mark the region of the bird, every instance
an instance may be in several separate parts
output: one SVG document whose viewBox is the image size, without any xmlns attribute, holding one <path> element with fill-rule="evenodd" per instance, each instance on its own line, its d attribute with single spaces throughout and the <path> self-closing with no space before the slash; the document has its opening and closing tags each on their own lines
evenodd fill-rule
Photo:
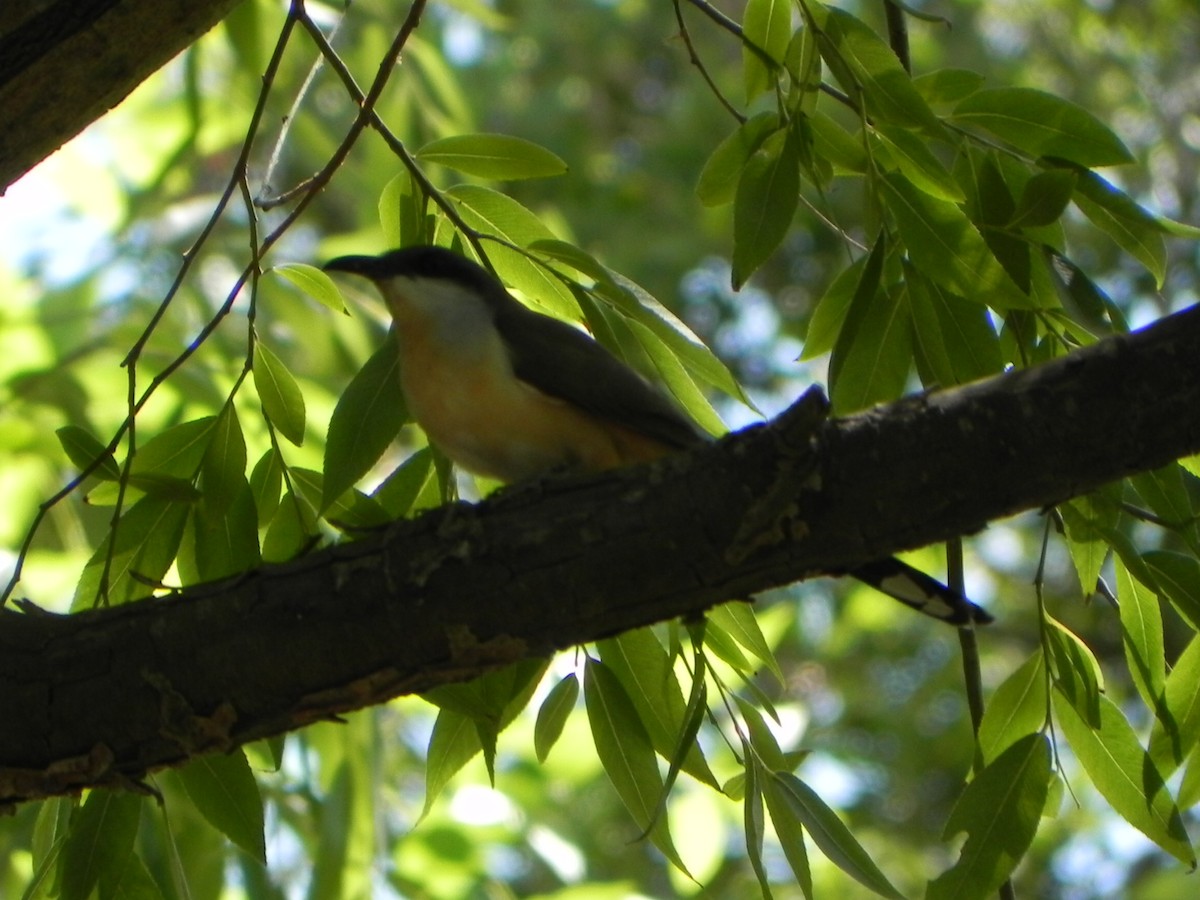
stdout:
<svg viewBox="0 0 1200 900">
<path fill-rule="evenodd" d="M 700 446 L 710 437 L 658 388 L 582 330 L 556 318 L 535 311 L 516 300 L 494 274 L 463 255 L 441 246 L 415 245 L 373 255 L 344 255 L 324 263 L 323 270 L 362 276 L 374 283 L 393 319 L 399 348 L 399 381 L 411 414 L 430 440 L 456 464 L 469 471 L 507 483 L 524 482 L 558 470 L 597 472 L 654 460 Z M 885 558 L 847 573 L 921 613 L 957 625 L 991 621 L 987 612 L 927 574 L 895 558 Z"/>
</svg>

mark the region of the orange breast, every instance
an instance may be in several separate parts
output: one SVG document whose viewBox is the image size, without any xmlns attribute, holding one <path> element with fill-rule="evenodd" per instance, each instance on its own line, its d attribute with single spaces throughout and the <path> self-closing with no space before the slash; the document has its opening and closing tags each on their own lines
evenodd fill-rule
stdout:
<svg viewBox="0 0 1200 900">
<path fill-rule="evenodd" d="M 516 379 L 497 333 L 473 342 L 470 353 L 463 353 L 461 347 L 448 348 L 409 321 L 396 330 L 400 344 L 402 385 L 413 416 L 429 436 L 454 462 L 471 471 L 509 482 L 530 478 L 556 467 L 568 466 L 591 472 L 653 459 L 672 451 L 667 446 L 627 428 L 593 416 Z"/>
</svg>

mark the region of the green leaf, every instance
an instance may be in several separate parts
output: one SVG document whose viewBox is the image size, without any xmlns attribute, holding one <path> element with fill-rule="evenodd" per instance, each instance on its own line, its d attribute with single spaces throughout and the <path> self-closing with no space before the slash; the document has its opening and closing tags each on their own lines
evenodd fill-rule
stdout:
<svg viewBox="0 0 1200 900">
<path fill-rule="evenodd" d="M 120 469 L 114 457 L 100 441 L 83 427 L 76 425 L 66 425 L 56 430 L 56 434 L 62 447 L 68 458 L 81 472 L 88 469 L 98 460 L 100 461 L 92 473 L 97 478 L 114 481 L 120 479 Z"/>
<path fill-rule="evenodd" d="M 610 270 L 612 285 L 598 284 L 597 291 L 623 314 L 649 328 L 681 361 L 689 373 L 706 383 L 753 408 L 753 404 L 728 368 L 700 339 L 689 327 L 642 287 L 626 277 Z"/>
<path fill-rule="evenodd" d="M 231 401 L 225 405 L 212 428 L 208 446 L 202 459 L 200 471 L 204 505 L 210 514 L 219 514 L 227 511 L 246 482 L 247 450 L 242 430 L 234 407 Z"/>
<path fill-rule="evenodd" d="M 1056 687 L 1074 706 L 1082 720 L 1096 727 L 1100 721 L 1100 703 L 1103 686 L 1101 670 L 1095 656 L 1083 641 L 1061 623 L 1047 615 L 1046 637 L 1050 646 Z"/>
<path fill-rule="evenodd" d="M 132 854 L 127 859 L 125 866 L 117 873 L 105 872 L 99 883 L 99 895 L 102 900 L 162 900 L 162 894 L 157 883 L 140 857 Z"/>
<path fill-rule="evenodd" d="M 922 127 L 938 133 L 942 126 L 889 46 L 867 25 L 843 10 L 810 4 L 814 20 L 820 31 L 818 40 L 822 57 L 848 93 L 853 97 L 862 96 L 868 113 L 874 120 L 909 127 Z"/>
<path fill-rule="evenodd" d="M 913 266 L 905 265 L 909 305 L 913 323 L 914 350 L 924 378 L 927 372 L 933 381 L 926 386 L 949 386 L 963 384 L 999 373 L 1004 366 L 999 336 L 992 325 L 986 307 L 949 293 L 917 272 Z"/>
<path fill-rule="evenodd" d="M 744 11 L 742 25 L 743 38 L 754 46 L 757 50 L 744 45 L 742 49 L 745 90 L 748 104 L 762 91 L 769 89 L 773 81 L 773 70 L 757 51 L 762 51 L 778 66 L 782 65 L 792 33 L 791 22 L 792 5 L 790 0 L 749 0 Z"/>
<path fill-rule="evenodd" d="M 512 180 L 558 176 L 567 171 L 567 164 L 553 152 L 531 141 L 509 135 L 489 133 L 455 135 L 435 140 L 421 147 L 415 155 L 420 161 L 438 164 L 466 174 L 494 180 Z"/>
<path fill-rule="evenodd" d="M 120 518 L 117 528 L 115 548 L 108 571 L 107 603 L 117 604 L 148 595 L 167 572 L 177 553 L 189 509 L 188 505 L 148 495 L 136 503 Z M 72 605 L 73 610 L 90 608 L 101 595 L 101 584 L 112 539 L 111 532 L 93 554 L 83 571 Z"/>
<path fill-rule="evenodd" d="M 305 407 L 303 395 L 293 376 L 283 363 L 260 339 L 255 342 L 253 365 L 254 382 L 266 416 L 280 433 L 297 447 L 303 444 L 305 430 Z"/>
<path fill-rule="evenodd" d="M 273 266 L 269 271 L 280 277 L 320 303 L 335 312 L 347 314 L 347 309 L 341 294 L 335 283 L 324 271 L 311 265 L 295 263 Z"/>
<path fill-rule="evenodd" d="M 1092 727 L 1079 714 L 1074 704 L 1061 692 L 1054 692 L 1054 705 L 1062 731 L 1096 789 L 1116 812 L 1165 851 L 1189 866 L 1195 866 L 1196 860 L 1177 807 L 1163 783 L 1162 776 L 1139 744 L 1135 733 L 1118 708 L 1105 697 L 1099 697 L 1099 727 Z"/>
<path fill-rule="evenodd" d="M 467 224 L 486 234 L 494 235 L 518 247 L 525 247 L 537 241 L 556 238 L 536 214 L 504 194 L 476 185 L 462 184 L 449 188 L 444 195 L 454 201 Z M 571 292 L 559 277 L 546 267 L 527 256 L 502 244 L 489 241 L 486 245 L 488 258 L 503 281 L 545 307 L 551 313 L 568 321 L 580 321 L 582 317 L 579 307 Z"/>
<path fill-rule="evenodd" d="M 392 519 L 406 516 L 421 508 L 419 500 L 431 486 L 436 488 L 436 481 L 432 451 L 427 446 L 413 454 L 390 475 L 384 481 L 372 495 Z"/>
<path fill-rule="evenodd" d="M 317 534 L 315 510 L 309 502 L 290 489 L 284 495 L 268 527 L 262 545 L 262 557 L 265 562 L 280 562 L 292 559 L 313 544 Z"/>
<path fill-rule="evenodd" d="M 283 468 L 277 449 L 273 447 L 266 451 L 256 464 L 251 474 L 250 483 L 254 499 L 258 525 L 264 528 L 270 521 L 279 507 Z"/>
<path fill-rule="evenodd" d="M 1103 564 L 1109 552 L 1109 546 L 1103 535 L 1093 524 L 1093 520 L 1104 515 L 1108 520 L 1108 527 L 1115 526 L 1117 514 L 1111 504 L 1098 502 L 1099 498 L 1086 495 L 1060 505 L 1059 510 L 1063 518 L 1069 550 L 1084 595 L 1088 596 L 1095 590 Z"/>
<path fill-rule="evenodd" d="M 775 772 L 766 780 L 777 793 L 775 805 L 802 825 L 822 853 L 839 868 L 860 883 L 881 896 L 902 900 L 903 896 L 891 884 L 875 864 L 850 831 L 816 793 L 797 777 L 787 772 Z M 772 822 L 779 821 L 773 811 Z"/>
<path fill-rule="evenodd" d="M 929 279 L 957 295 L 998 308 L 1029 308 L 1034 302 L 1019 289 L 1002 267 L 976 228 L 957 205 L 937 199 L 915 188 L 902 175 L 886 174 L 880 181 L 888 200 L 887 207 L 895 220 L 902 240 L 914 265 Z"/>
<path fill-rule="evenodd" d="M 1133 162 L 1133 157 L 1125 146 L 1109 128 L 1082 108 L 1060 97 L 1031 88 L 1005 87 L 977 91 L 964 99 L 954 110 L 953 116 L 959 123 L 980 127 L 1035 157 L 1059 157 L 1087 167 L 1117 165 Z"/>
<path fill-rule="evenodd" d="M 809 360 L 832 350 L 836 343 L 857 290 L 862 281 L 864 268 L 871 256 L 860 257 L 839 273 L 818 301 L 809 323 L 800 360 Z M 875 274 L 872 279 L 878 284 L 879 275 Z"/>
<path fill-rule="evenodd" d="M 743 758 L 745 762 L 745 774 L 746 782 L 743 800 L 743 827 L 748 858 L 757 879 L 762 897 L 766 900 L 771 900 L 770 882 L 762 859 L 763 843 L 765 827 L 763 804 L 763 794 L 760 783 L 764 776 L 748 745 L 743 742 Z"/>
<path fill-rule="evenodd" d="M 737 187 L 734 211 L 734 242 L 732 276 L 733 287 L 738 290 L 753 273 L 775 250 L 790 228 L 799 200 L 799 160 L 797 142 L 791 129 L 771 135 L 751 156 L 744 167 Z"/>
<path fill-rule="evenodd" d="M 534 733 L 535 752 L 539 762 L 544 763 L 550 751 L 559 738 L 570 714 L 574 709 L 580 691 L 578 679 L 574 672 L 560 679 L 543 702 L 537 716 Z"/>
<path fill-rule="evenodd" d="M 760 627 L 752 604 L 747 602 L 733 601 L 715 607 L 707 613 L 708 621 L 732 636 L 743 647 L 751 653 L 771 671 L 782 685 L 785 681 L 782 671 Z"/>
<path fill-rule="evenodd" d="M 1058 220 L 1071 200 L 1077 180 L 1075 173 L 1067 170 L 1056 169 L 1036 174 L 1025 183 L 1015 209 L 1008 224 L 1010 228 L 1036 227 L 1050 225 Z"/>
<path fill-rule="evenodd" d="M 641 725 L 649 735 L 655 749 L 664 759 L 670 760 L 685 724 L 686 704 L 670 659 L 650 628 L 632 630 L 598 643 L 598 650 L 609 671 L 620 681 L 634 708 Z M 701 782 L 716 787 L 717 783 L 698 745 L 688 750 L 682 768 Z"/>
<path fill-rule="evenodd" d="M 778 130 L 780 123 L 779 116 L 774 113 L 763 112 L 756 115 L 741 124 L 737 129 L 718 144 L 702 168 L 696 188 L 697 197 L 704 206 L 713 207 L 729 203 L 734 200 L 739 179 L 748 160 L 760 148 L 767 137 Z"/>
<path fill-rule="evenodd" d="M 872 166 L 865 151 L 860 133 L 851 134 L 840 124 L 827 114 L 818 110 L 809 116 L 808 121 L 812 131 L 815 152 L 820 159 L 827 161 L 840 171 L 859 174 L 865 174 Z"/>
<path fill-rule="evenodd" d="M 1149 742 L 1149 756 L 1164 778 L 1169 777 L 1200 744 L 1200 692 L 1195 688 L 1200 682 L 1200 637 L 1193 637 L 1166 678 L 1162 706 L 1153 725 Z"/>
<path fill-rule="evenodd" d="M 251 569 L 261 562 L 258 534 L 258 525 L 253 493 L 244 475 L 235 498 L 226 509 L 213 509 L 206 502 L 193 509 L 194 557 L 199 580 L 211 581 Z"/>
<path fill-rule="evenodd" d="M 814 894 L 811 871 L 804 840 L 804 832 L 801 818 L 796 814 L 785 790 L 772 776 L 761 778 L 761 787 L 771 821 L 784 853 L 806 900 L 812 900 Z"/>
<path fill-rule="evenodd" d="M 1149 709 L 1155 710 L 1159 708 L 1166 677 L 1162 619 L 1157 597 L 1152 591 L 1138 582 L 1121 559 L 1114 559 L 1116 575 L 1118 604 L 1125 655 L 1134 683 Z"/>
<path fill-rule="evenodd" d="M 956 103 L 978 90 L 986 80 L 982 74 L 973 70 L 950 68 L 945 68 L 913 77 L 913 84 L 930 105 L 939 105 Z"/>
<path fill-rule="evenodd" d="M 1044 655 L 1040 651 L 1034 653 L 1002 682 L 989 699 L 979 730 L 978 744 L 985 763 L 990 764 L 1009 748 L 1023 738 L 1043 728 L 1049 717 L 1047 686 Z"/>
<path fill-rule="evenodd" d="M 1200 629 L 1200 562 L 1195 557 L 1172 551 L 1150 551 L 1142 555 L 1145 565 L 1149 568 L 1158 587 L 1193 627 Z"/>
<path fill-rule="evenodd" d="M 212 430 L 216 423 L 216 416 L 208 416 L 175 425 L 159 433 L 137 449 L 132 468 L 134 475 L 162 475 L 191 481 L 197 474 L 210 444 Z"/>
<path fill-rule="evenodd" d="M 177 772 L 189 796 L 196 808 L 210 824 L 261 863 L 266 864 L 263 804 L 253 773 L 242 749 L 237 749 L 227 754 L 209 754 L 194 759 Z"/>
<path fill-rule="evenodd" d="M 410 418 L 399 381 L 399 359 L 395 342 L 390 337 L 368 360 L 347 386 L 336 404 L 331 418 L 325 447 L 323 492 L 320 507 L 323 511 L 372 468 L 398 434 L 404 423 Z"/>
<path fill-rule="evenodd" d="M 427 199 L 421 187 L 415 183 L 411 173 L 403 170 L 386 184 L 380 194 L 378 205 L 378 211 L 386 247 L 402 247 L 429 243 L 431 235 L 427 226 Z"/>
<path fill-rule="evenodd" d="M 1157 287 L 1162 288 L 1166 267 L 1166 249 L 1163 233 L 1158 220 L 1109 182 L 1092 172 L 1080 172 L 1074 196 L 1075 203 L 1089 220 L 1141 263 L 1155 278 Z"/>
<path fill-rule="evenodd" d="M 946 898 L 972 900 L 989 896 L 1007 880 L 1032 843 L 1045 805 L 1052 773 L 1049 741 L 1041 734 L 1029 734 L 1019 740 L 983 769 L 965 789 L 952 810 L 946 829 L 945 838 L 965 831 L 968 836 L 956 864 L 932 882 L 926 895 L 931 900 Z"/>
<path fill-rule="evenodd" d="M 117 790 L 93 789 L 72 821 L 60 856 L 59 897 L 63 900 L 87 900 L 100 879 L 117 876 L 133 855 L 133 845 L 141 812 L 142 798 L 135 794 Z"/>
<path fill-rule="evenodd" d="M 666 387 L 686 413 L 704 430 L 711 434 L 721 434 L 728 430 L 708 399 L 698 387 L 677 355 L 652 329 L 636 320 L 626 320 L 624 324 L 644 351 L 653 365 L 659 381 Z"/>
<path fill-rule="evenodd" d="M 598 756 L 618 795 L 641 830 L 676 867 L 686 873 L 686 869 L 671 840 L 666 817 L 654 817 L 664 788 L 650 739 L 628 695 L 613 672 L 603 662 L 588 660 L 585 670 L 584 696 L 591 729 Z"/>
<path fill-rule="evenodd" d="M 912 338 L 911 315 L 905 292 L 885 293 L 877 289 L 887 250 L 886 238 L 881 234 L 871 252 L 831 356 L 829 368 L 830 399 L 837 414 L 844 415 L 879 402 L 895 399 L 903 391 L 912 361 Z"/>
<path fill-rule="evenodd" d="M 912 131 L 892 126 L 879 126 L 874 133 L 898 170 L 918 189 L 940 200 L 956 203 L 962 202 L 966 198 L 962 190 L 950 173 L 941 162 L 928 148 L 927 142 Z"/>
<path fill-rule="evenodd" d="M 424 819 L 444 787 L 453 776 L 482 749 L 479 732 L 471 718 L 448 709 L 441 709 L 437 716 L 426 753 L 426 792 L 424 804 L 420 818 Z"/>
</svg>

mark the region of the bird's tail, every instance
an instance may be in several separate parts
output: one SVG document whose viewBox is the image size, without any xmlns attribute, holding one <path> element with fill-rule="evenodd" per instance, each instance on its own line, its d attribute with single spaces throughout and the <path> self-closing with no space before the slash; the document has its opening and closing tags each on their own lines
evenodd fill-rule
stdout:
<svg viewBox="0 0 1200 900">
<path fill-rule="evenodd" d="M 853 577 L 925 615 L 956 625 L 964 625 L 969 623 L 986 624 L 992 621 L 992 615 L 957 592 L 921 571 L 895 558 L 887 558 L 859 566 L 848 573 Z"/>
</svg>

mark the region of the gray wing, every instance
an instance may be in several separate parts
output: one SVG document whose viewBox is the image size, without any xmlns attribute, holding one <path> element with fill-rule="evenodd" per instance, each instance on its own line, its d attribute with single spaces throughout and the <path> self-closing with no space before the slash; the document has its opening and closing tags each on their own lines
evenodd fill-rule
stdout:
<svg viewBox="0 0 1200 900">
<path fill-rule="evenodd" d="M 496 324 L 509 347 L 514 371 L 517 377 L 545 393 L 576 405 L 597 416 L 678 449 L 686 449 L 704 441 L 706 437 L 694 422 L 675 406 L 673 402 L 600 344 L 577 329 L 554 318 L 534 312 L 513 301 L 514 307 L 506 307 L 497 315 Z"/>
</svg>

